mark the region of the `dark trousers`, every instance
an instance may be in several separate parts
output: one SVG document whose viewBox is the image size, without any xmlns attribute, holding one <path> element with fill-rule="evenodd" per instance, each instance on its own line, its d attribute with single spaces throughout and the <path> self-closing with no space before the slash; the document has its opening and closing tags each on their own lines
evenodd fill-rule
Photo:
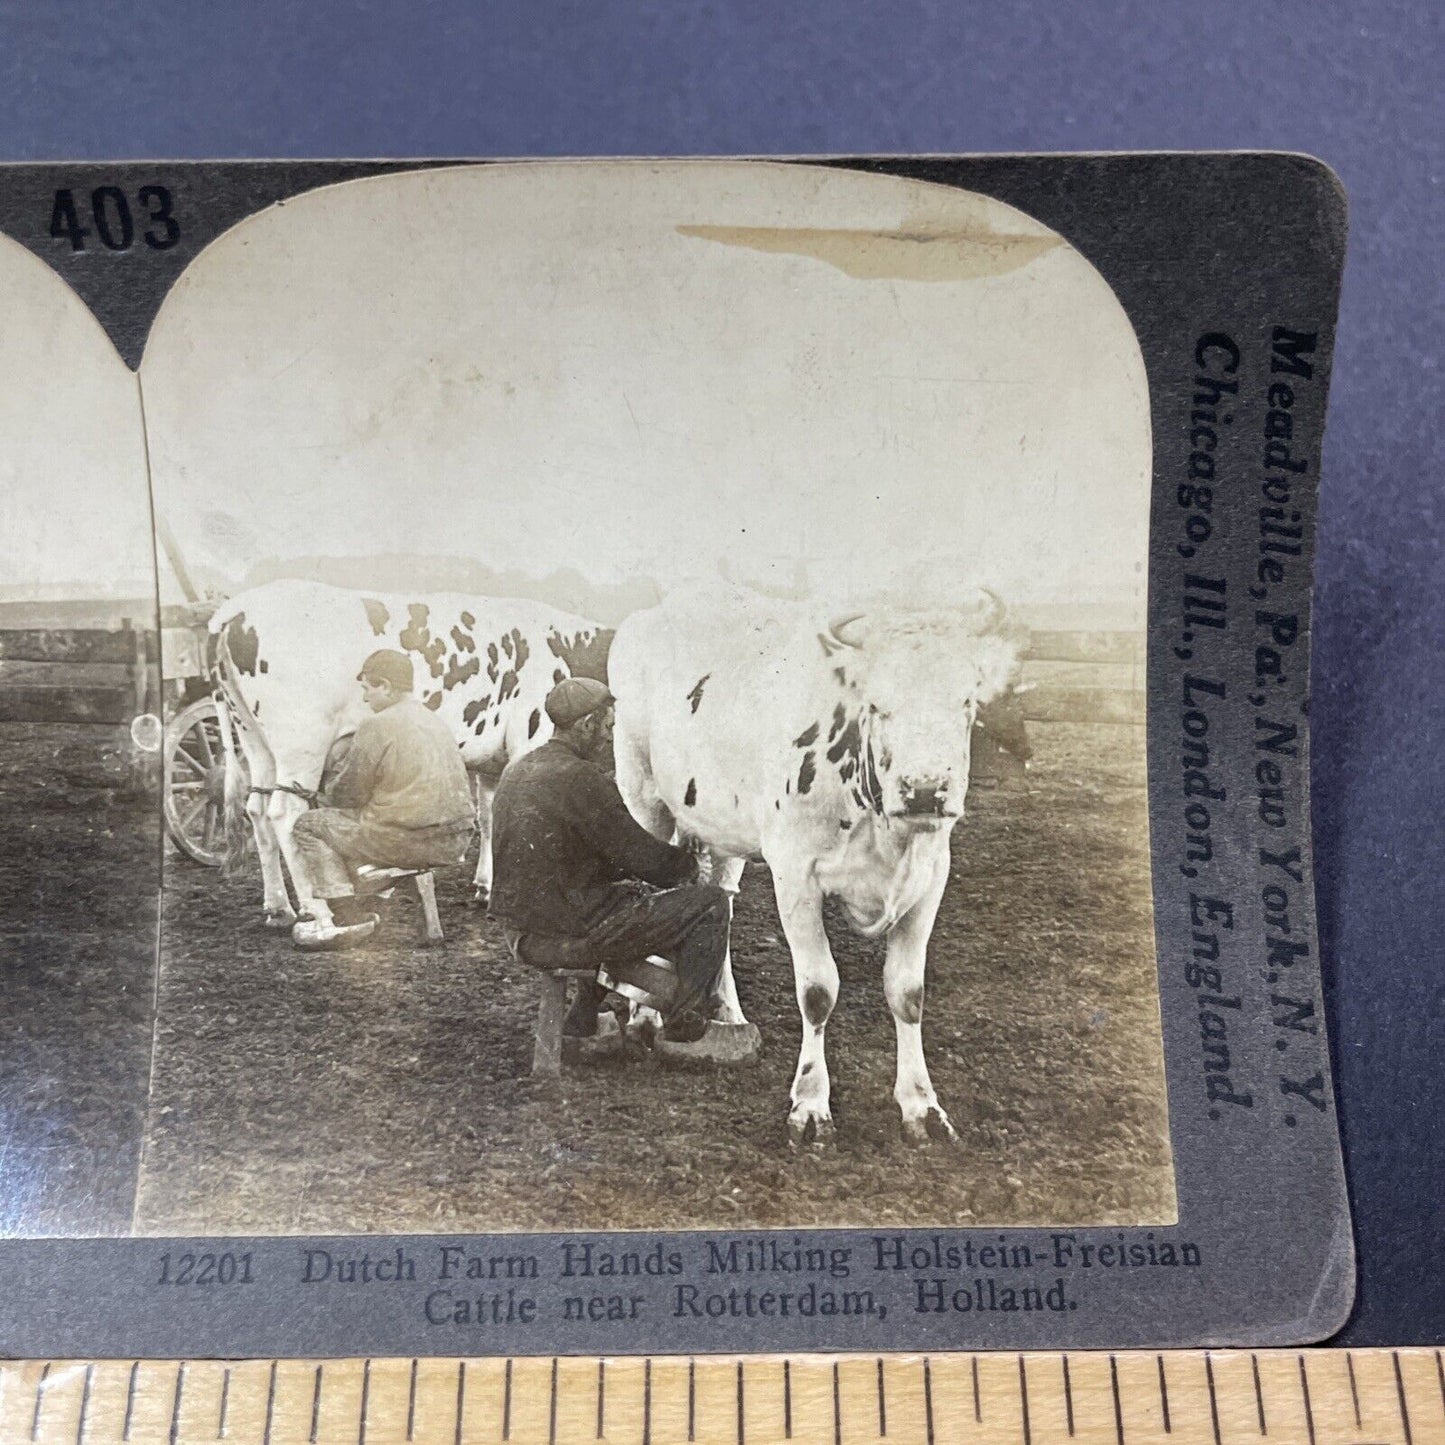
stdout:
<svg viewBox="0 0 1445 1445">
<path fill-rule="evenodd" d="M 529 933 L 520 937 L 514 946 L 521 961 L 542 969 L 620 967 L 656 954 L 674 964 L 679 989 L 666 1016 L 669 1024 L 691 1015 L 706 1016 L 705 1004 L 720 975 L 727 949 L 730 914 L 728 894 L 714 885 L 697 884 L 644 892 L 630 884 L 609 889 L 602 913 L 587 934 L 575 937 Z M 563 1029 L 570 1035 L 591 1033 L 595 1026 L 595 1015 L 605 991 L 597 984 L 579 990 Z"/>
</svg>

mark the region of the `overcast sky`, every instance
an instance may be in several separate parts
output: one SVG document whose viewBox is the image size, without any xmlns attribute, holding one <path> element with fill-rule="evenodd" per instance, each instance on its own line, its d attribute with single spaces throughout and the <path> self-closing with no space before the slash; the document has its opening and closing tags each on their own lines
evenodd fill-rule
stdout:
<svg viewBox="0 0 1445 1445">
<path fill-rule="evenodd" d="M 149 504 L 137 383 L 86 306 L 45 264 L 15 242 L 0 236 L 0 599 L 28 593 L 40 596 L 151 596 L 154 588 Z"/>
<path fill-rule="evenodd" d="M 142 368 L 155 496 L 187 559 L 234 588 L 256 564 L 294 556 L 399 553 L 461 557 L 535 576 L 573 567 L 599 584 L 717 574 L 792 584 L 843 597 L 881 588 L 929 598 L 980 580 L 1020 603 L 1080 600 L 1143 607 L 1150 451 L 1147 391 L 1136 339 L 1107 285 L 1075 251 L 1020 213 L 970 192 L 800 165 L 603 163 L 533 163 L 424 172 L 346 183 L 274 207 L 225 234 L 192 264 L 160 310 Z M 0 532 L 0 586 L 143 592 L 151 579 L 143 447 L 137 386 L 84 306 L 34 256 L 0 239 L 0 476 L 7 525 Z"/>
<path fill-rule="evenodd" d="M 985 580 L 1016 600 L 1143 603 L 1150 449 L 1147 391 L 1136 340 L 1108 286 L 1076 252 L 1020 213 L 976 195 L 912 182 L 795 165 L 535 163 L 423 172 L 346 183 L 290 201 L 240 224 L 194 261 L 161 309 L 142 366 L 157 505 L 189 558 L 239 583 L 254 562 L 291 555 L 409 553 L 463 556 L 536 575 L 571 566 L 603 584 L 646 574 L 665 585 L 729 565 L 737 577 L 792 582 L 804 568 L 815 589 L 840 595 L 890 587 L 909 593 Z"/>
</svg>

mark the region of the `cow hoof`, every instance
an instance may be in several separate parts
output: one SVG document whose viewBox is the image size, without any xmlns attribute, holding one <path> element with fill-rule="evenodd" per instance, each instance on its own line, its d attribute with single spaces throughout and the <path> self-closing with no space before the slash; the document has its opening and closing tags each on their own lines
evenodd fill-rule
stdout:
<svg viewBox="0 0 1445 1445">
<path fill-rule="evenodd" d="M 921 1118 L 902 1119 L 901 1130 L 903 1141 L 914 1148 L 926 1148 L 936 1141 L 945 1142 L 958 1147 L 962 1142 L 942 1109 L 934 1108 Z"/>
<path fill-rule="evenodd" d="M 489 907 L 490 897 L 490 889 L 478 885 L 474 890 L 470 903 L 472 907 L 485 910 Z"/>
<path fill-rule="evenodd" d="M 819 1148 L 825 1148 L 832 1144 L 836 1136 L 836 1129 L 831 1117 L 808 1114 L 789 1115 L 787 1125 L 789 1146 L 794 1149 L 810 1145 Z"/>
<path fill-rule="evenodd" d="M 290 933 L 297 921 L 297 915 L 292 909 L 288 908 L 283 910 L 267 910 L 265 917 L 265 927 L 269 930 L 273 931 Z"/>
</svg>

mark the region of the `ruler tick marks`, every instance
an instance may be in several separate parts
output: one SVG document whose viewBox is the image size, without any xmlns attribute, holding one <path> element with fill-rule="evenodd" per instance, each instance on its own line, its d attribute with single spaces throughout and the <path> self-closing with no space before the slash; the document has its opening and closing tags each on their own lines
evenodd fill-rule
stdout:
<svg viewBox="0 0 1445 1445">
<path fill-rule="evenodd" d="M 270 1445 L 272 1433 L 277 1380 L 278 1362 L 274 1360 L 270 1364 L 268 1391 L 263 1436 L 263 1445 Z M 127 1428 L 127 1440 L 129 1436 Z"/>
<path fill-rule="evenodd" d="M 1351 1352 L 1346 1351 L 1346 1361 L 1354 1414 L 1357 1429 L 1362 1428 L 1362 1423 L 1359 1398 L 1356 1377 Z"/>
<path fill-rule="evenodd" d="M 643 1430 L 643 1445 L 651 1445 L 651 1382 L 652 1362 L 650 1357 L 645 1360 L 644 1369 L 644 1407 Z"/>
<path fill-rule="evenodd" d="M 40 1419 L 46 1383 L 50 1370 L 50 1365 L 48 1361 L 43 1367 L 35 1392 L 35 1400 L 30 1435 L 30 1439 L 35 1442 L 38 1438 Z"/>
<path fill-rule="evenodd" d="M 737 1445 L 745 1445 L 744 1400 L 744 1384 L 743 1363 L 739 1361 L 736 1368 L 736 1413 Z"/>
<path fill-rule="evenodd" d="M 884 1365 L 881 1356 L 877 1361 L 877 1387 L 879 1418 L 879 1435 L 883 1438 L 887 1437 L 887 1422 Z"/>
<path fill-rule="evenodd" d="M 359 1412 L 358 1445 L 365 1445 L 368 1418 L 369 1386 L 371 1361 L 369 1357 L 364 1362 L 360 1407 Z"/>
<path fill-rule="evenodd" d="M 1172 1429 L 1165 1366 L 1162 1354 L 1156 1356 L 1159 1392 L 1161 1402 L 1163 1426 L 1165 1433 L 1172 1433 Z"/>
<path fill-rule="evenodd" d="M 1205 1357 L 1205 1368 L 1210 1407 L 1212 1428 L 1215 1445 L 1222 1445 L 1216 1388 L 1212 1363 L 1212 1354 L 1206 1350 Z M 1162 1379 L 1162 1357 L 1160 1364 Z"/>
<path fill-rule="evenodd" d="M 1265 1437 L 1268 1433 L 1258 1364 L 1256 1355 L 1251 1354 L 1251 1361 L 1253 1380 L 1260 1434 Z"/>
<path fill-rule="evenodd" d="M 455 1431 L 454 1436 L 454 1445 L 461 1445 L 463 1434 L 466 1376 L 466 1360 L 461 1360 L 458 1366 Z M 504 1439 L 509 1438 L 510 1424 L 510 1401 L 511 1363 L 510 1358 L 507 1363 L 506 1380 L 507 1387 L 504 1405 Z"/>
<path fill-rule="evenodd" d="M 1401 1419 L 1404 1433 L 1405 1445 L 1413 1445 L 1412 1432 L 1398 1351 L 1392 1351 L 1392 1357 Z"/>
<path fill-rule="evenodd" d="M 1304 1358 L 1301 1354 L 1297 1357 L 1300 1381 L 1310 1445 L 1316 1445 L 1316 1438 L 1311 1399 Z"/>
<path fill-rule="evenodd" d="M 82 1445 L 84 1437 L 93 1383 L 94 1363 L 88 1363 L 85 1370 L 83 1391 L 76 1435 L 76 1445 Z"/>
<path fill-rule="evenodd" d="M 176 1445 L 179 1435 L 180 1414 L 185 1380 L 185 1361 L 178 1364 L 173 1397 L 173 1404 L 168 1438 L 171 1445 Z"/>
<path fill-rule="evenodd" d="M 1075 1433 L 1075 1426 L 1069 1360 L 1066 1353 L 1061 1358 L 1065 1398 L 1067 1431 L 1069 1436 L 1073 1437 Z"/>
<path fill-rule="evenodd" d="M 931 1384 L 931 1369 L 929 1357 L 925 1356 L 923 1364 L 924 1395 L 926 1435 L 927 1445 L 934 1445 L 934 1431 L 933 1408 Z M 975 1358 L 975 1384 L 977 1380 L 977 1362 Z"/>
<path fill-rule="evenodd" d="M 597 1406 L 596 1439 L 603 1439 L 605 1434 L 605 1360 L 599 1359 L 597 1377 Z"/>
<path fill-rule="evenodd" d="M 689 1359 L 688 1370 L 688 1442 L 695 1441 L 695 1363 L 694 1359 Z"/>
<path fill-rule="evenodd" d="M 1021 1352 L 1018 1357 L 1019 1386 L 1021 1403 L 1021 1415 L 1024 1445 L 1032 1445 L 1032 1439 L 1025 1360 L 1024 1356 Z"/>
<path fill-rule="evenodd" d="M 512 1362 L 509 1357 L 506 1362 L 504 1374 L 503 1414 L 502 1423 L 502 1438 L 505 1442 L 510 1440 L 512 1387 Z"/>
<path fill-rule="evenodd" d="M 318 1365 L 315 1369 L 309 1436 L 309 1441 L 314 1445 L 318 1436 L 320 1403 L 321 1397 L 324 1366 Z"/>
<path fill-rule="evenodd" d="M 139 1361 L 135 1361 L 132 1365 L 129 1375 L 128 1387 L 122 1432 L 122 1442 L 130 1440 L 139 1365 Z"/>
<path fill-rule="evenodd" d="M 784 1422 L 784 1431 L 785 1439 L 792 1439 L 792 1412 L 790 1362 L 785 1359 L 783 1363 Z"/>
<path fill-rule="evenodd" d="M 406 1440 L 411 1441 L 414 1437 L 416 1392 L 418 1365 L 417 1359 L 413 1358 L 411 1362 L 408 1400 Z"/>
<path fill-rule="evenodd" d="M 228 1425 L 228 1408 L 231 1377 L 231 1367 L 226 1367 L 223 1372 L 222 1387 L 218 1414 L 217 1437 L 222 1440 L 226 1437 Z"/>
<path fill-rule="evenodd" d="M 556 1445 L 557 1395 L 559 1361 L 554 1356 L 551 1362 L 549 1396 L 549 1422 L 548 1437 L 549 1445 Z"/>
<path fill-rule="evenodd" d="M 1119 1388 L 1116 1358 L 1112 1353 L 1109 1357 L 1112 1396 L 1116 1431 L 1117 1445 L 1125 1445 L 1124 1427 L 1122 1413 L 1122 1406 Z"/>
<path fill-rule="evenodd" d="M 841 1445 L 842 1429 L 839 1375 L 838 1365 L 835 1360 L 832 1367 L 834 1445 Z"/>
<path fill-rule="evenodd" d="M 971 1362 L 972 1367 L 971 1371 L 974 1409 L 976 1423 L 982 1423 L 980 1382 L 978 1361 L 976 1355 Z"/>
</svg>

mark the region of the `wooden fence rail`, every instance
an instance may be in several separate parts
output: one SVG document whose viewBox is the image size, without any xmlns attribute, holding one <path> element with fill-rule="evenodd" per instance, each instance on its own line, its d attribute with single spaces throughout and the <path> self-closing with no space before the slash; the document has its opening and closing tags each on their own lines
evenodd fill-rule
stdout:
<svg viewBox="0 0 1445 1445">
<path fill-rule="evenodd" d="M 0 631 L 0 662 L 16 662 L 132 665 L 142 648 L 147 653 L 153 653 L 152 634 L 142 629 L 128 628 L 106 631 L 90 629 L 55 628 L 51 629 L 20 629 Z"/>
<path fill-rule="evenodd" d="M 58 722 L 123 725 L 149 710 L 154 694 L 155 630 L 124 624 L 119 629 L 13 629 L 0 631 L 0 723 Z"/>
<path fill-rule="evenodd" d="M 1031 633 L 1027 657 L 1033 661 L 1144 664 L 1146 653 L 1146 640 L 1143 632 L 1068 632 L 1036 630 Z"/>
<path fill-rule="evenodd" d="M 1146 637 L 1140 632 L 1071 632 L 1038 630 L 1031 633 L 1023 670 L 1024 682 L 1031 687 L 1019 697 L 1025 721 L 1039 723 L 1077 722 L 1142 725 L 1146 722 L 1145 693 Z"/>
</svg>

